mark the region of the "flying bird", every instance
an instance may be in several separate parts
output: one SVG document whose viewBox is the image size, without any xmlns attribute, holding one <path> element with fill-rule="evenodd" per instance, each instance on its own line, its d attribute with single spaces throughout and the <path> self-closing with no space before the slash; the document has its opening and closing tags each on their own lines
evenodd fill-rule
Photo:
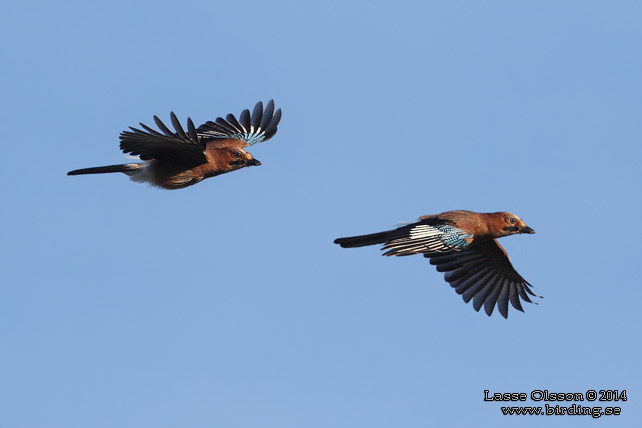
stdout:
<svg viewBox="0 0 642 428">
<path fill-rule="evenodd" d="M 130 127 L 131 131 L 125 131 L 120 134 L 120 149 L 127 154 L 138 156 L 143 162 L 114 165 L 80 169 L 68 172 L 68 175 L 74 175 L 121 172 L 127 175 L 135 182 L 146 182 L 154 186 L 166 189 L 178 189 L 190 186 L 208 178 L 240 169 L 245 167 L 262 165 L 245 148 L 257 143 L 268 140 L 275 135 L 281 116 L 281 109 L 274 111 L 274 103 L 271 99 L 263 109 L 263 102 L 258 102 L 251 113 L 246 108 L 237 119 L 233 114 L 228 114 L 225 119 L 218 117 L 214 122 L 209 121 L 196 128 L 190 118 L 187 119 L 187 133 L 183 128 L 175 114 L 171 111 L 170 116 L 174 131 L 170 130 L 158 117 L 154 116 L 154 120 L 161 133 L 141 123 L 142 130 Z"/>
<path fill-rule="evenodd" d="M 533 304 L 528 295 L 535 296 L 531 289 L 532 285 L 515 271 L 506 252 L 496 240 L 501 237 L 518 234 L 532 234 L 536 232 L 526 225 L 518 216 L 505 212 L 485 213 L 458 210 L 420 217 L 417 222 L 400 227 L 396 229 L 373 234 L 335 239 L 334 243 L 346 248 L 383 244 L 382 250 L 386 250 L 384 256 L 404 256 L 422 253 L 439 272 L 445 272 L 445 279 L 466 302 L 473 300 L 473 307 L 477 312 L 483 306 L 487 315 L 491 315 L 495 306 L 505 319 L 508 315 L 508 301 L 515 309 L 524 312 L 519 298 Z"/>
</svg>

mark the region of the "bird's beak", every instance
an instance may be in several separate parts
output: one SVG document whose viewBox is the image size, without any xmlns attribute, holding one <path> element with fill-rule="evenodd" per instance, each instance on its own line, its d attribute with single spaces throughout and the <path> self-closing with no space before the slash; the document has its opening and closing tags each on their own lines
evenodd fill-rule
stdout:
<svg viewBox="0 0 642 428">
<path fill-rule="evenodd" d="M 520 233 L 525 234 L 523 233 L 531 234 L 535 234 L 536 232 L 531 228 L 527 226 L 525 227 L 520 227 Z"/>
<path fill-rule="evenodd" d="M 261 164 L 261 162 L 256 159 L 251 159 L 246 162 L 246 166 L 260 166 Z"/>
</svg>

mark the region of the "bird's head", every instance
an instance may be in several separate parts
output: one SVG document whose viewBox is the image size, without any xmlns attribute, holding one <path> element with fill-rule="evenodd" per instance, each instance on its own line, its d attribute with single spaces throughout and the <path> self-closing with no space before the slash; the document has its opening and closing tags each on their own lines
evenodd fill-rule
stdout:
<svg viewBox="0 0 642 428">
<path fill-rule="evenodd" d="M 221 149 L 223 161 L 230 170 L 234 170 L 249 166 L 257 166 L 261 165 L 261 162 L 255 159 L 250 153 L 239 147 L 226 147 Z"/>
<path fill-rule="evenodd" d="M 500 220 L 502 224 L 501 228 L 502 232 L 502 236 L 506 236 L 516 234 L 534 234 L 535 232 L 532 228 L 528 227 L 519 217 L 513 214 L 505 212 L 500 212 L 502 213 L 497 213 L 501 220 Z"/>
</svg>

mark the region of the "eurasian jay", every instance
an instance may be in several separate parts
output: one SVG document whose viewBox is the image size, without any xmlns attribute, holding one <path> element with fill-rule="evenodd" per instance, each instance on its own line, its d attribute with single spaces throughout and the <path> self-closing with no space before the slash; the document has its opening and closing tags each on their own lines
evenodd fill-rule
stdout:
<svg viewBox="0 0 642 428">
<path fill-rule="evenodd" d="M 532 234 L 536 232 L 526 225 L 518 216 L 505 212 L 485 213 L 458 210 L 420 217 L 417 222 L 392 230 L 366 235 L 336 239 L 334 243 L 346 248 L 383 244 L 382 250 L 388 250 L 382 255 L 389 256 L 403 256 L 422 253 L 439 272 L 445 272 L 445 279 L 467 303 L 473 299 L 473 307 L 477 312 L 483 306 L 489 317 L 496 305 L 503 318 L 508 317 L 508 301 L 515 309 L 524 312 L 519 298 L 527 302 L 533 303 L 528 295 L 536 296 L 530 289 L 531 285 L 515 271 L 505 250 L 501 247 L 495 238 L 524 233 Z"/>
<path fill-rule="evenodd" d="M 173 112 L 169 114 L 175 131 L 171 131 L 158 117 L 154 116 L 154 121 L 162 133 L 140 123 L 144 131 L 131 127 L 131 131 L 125 131 L 120 134 L 120 147 L 123 152 L 140 157 L 144 162 L 105 166 L 69 171 L 69 175 L 123 172 L 136 182 L 146 182 L 154 186 L 167 189 L 180 189 L 197 183 L 207 178 L 237 170 L 248 166 L 261 165 L 245 148 L 268 139 L 275 135 L 281 116 L 281 109 L 274 111 L 274 102 L 270 99 L 264 110 L 261 102 L 257 103 L 251 115 L 247 109 L 242 112 L 238 121 L 233 114 L 228 114 L 225 119 L 218 117 L 215 122 L 209 121 L 196 128 L 190 118 L 187 119 L 187 133 L 183 128 Z"/>
</svg>

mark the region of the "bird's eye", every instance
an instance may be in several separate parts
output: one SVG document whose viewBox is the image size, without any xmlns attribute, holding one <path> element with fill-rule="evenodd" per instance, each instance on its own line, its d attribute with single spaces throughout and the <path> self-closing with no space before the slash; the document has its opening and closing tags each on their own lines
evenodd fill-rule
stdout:
<svg viewBox="0 0 642 428">
<path fill-rule="evenodd" d="M 238 151 L 235 151 L 233 154 L 234 157 L 237 158 L 237 159 L 242 157 L 242 153 Z"/>
<path fill-rule="evenodd" d="M 517 220 L 515 219 L 517 218 L 512 217 L 510 218 L 509 219 L 509 223 L 514 224 L 515 224 Z"/>
</svg>

